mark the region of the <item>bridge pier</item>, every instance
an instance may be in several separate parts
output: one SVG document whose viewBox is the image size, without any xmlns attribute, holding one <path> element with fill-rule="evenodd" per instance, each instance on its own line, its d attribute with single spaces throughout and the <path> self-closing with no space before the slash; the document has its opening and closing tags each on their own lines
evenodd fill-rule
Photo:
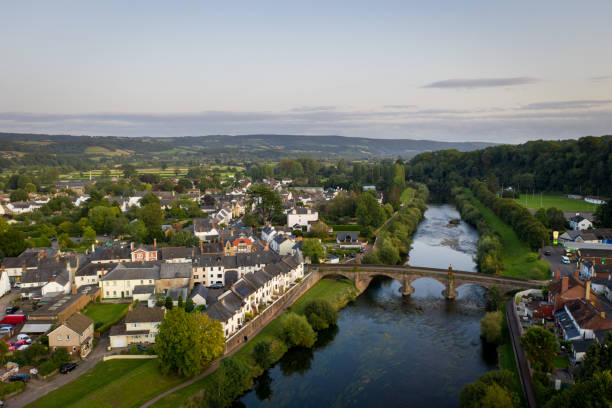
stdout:
<svg viewBox="0 0 612 408">
<path fill-rule="evenodd" d="M 404 277 L 402 286 L 400 287 L 400 291 L 403 296 L 407 296 L 411 295 L 414 291 L 414 289 L 411 285 L 412 281 Z"/>
<path fill-rule="evenodd" d="M 458 296 L 458 294 L 454 286 L 454 276 L 452 270 L 448 271 L 446 288 L 443 290 L 442 295 L 448 300 L 452 300 Z"/>
</svg>

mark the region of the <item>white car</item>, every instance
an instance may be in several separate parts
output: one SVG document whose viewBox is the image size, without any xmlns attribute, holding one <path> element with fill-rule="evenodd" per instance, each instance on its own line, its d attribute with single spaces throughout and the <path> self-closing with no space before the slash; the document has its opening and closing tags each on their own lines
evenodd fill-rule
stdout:
<svg viewBox="0 0 612 408">
<path fill-rule="evenodd" d="M 17 349 L 17 351 L 21 351 L 25 350 L 30 346 L 27 344 L 26 344 L 19 346 Z"/>
<path fill-rule="evenodd" d="M 26 340 L 26 341 L 28 340 L 32 341 L 31 340 L 30 336 L 24 333 L 21 333 L 17 335 L 17 341 Z"/>
</svg>

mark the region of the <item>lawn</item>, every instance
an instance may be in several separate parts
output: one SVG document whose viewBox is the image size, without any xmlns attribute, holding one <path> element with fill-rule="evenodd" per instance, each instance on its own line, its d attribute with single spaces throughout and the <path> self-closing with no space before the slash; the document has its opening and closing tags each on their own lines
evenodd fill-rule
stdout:
<svg viewBox="0 0 612 408">
<path fill-rule="evenodd" d="M 338 309 L 343 307 L 357 295 L 357 291 L 352 282 L 344 278 L 337 279 L 322 279 L 307 292 L 297 300 L 291 308 L 291 311 L 298 313 L 302 312 L 307 302 L 313 299 L 320 298 L 327 299 Z M 252 365 L 250 355 L 255 345 L 259 342 L 266 340 L 279 346 L 273 348 L 273 353 L 276 360 L 280 359 L 287 350 L 285 345 L 277 341 L 281 326 L 280 324 L 281 318 L 277 318 L 269 324 L 245 346 L 238 351 L 231 358 L 243 359 Z M 210 375 L 186 387 L 163 398 L 153 405 L 154 408 L 174 408 L 183 405 L 193 396 L 205 388 L 210 387 L 214 384 L 214 378 L 216 371 Z"/>
<path fill-rule="evenodd" d="M 119 304 L 112 304 L 92 303 L 86 307 L 84 314 L 94 320 L 94 327 L 98 330 L 102 327 L 104 331 L 114 324 L 120 321 L 125 315 L 130 304 L 123 303 Z"/>
<path fill-rule="evenodd" d="M 481 213 L 492 230 L 499 235 L 504 249 L 503 257 L 505 268 L 502 275 L 526 279 L 539 279 L 544 280 L 550 277 L 550 269 L 548 263 L 539 259 L 538 254 L 534 252 L 524 243 L 519 239 L 512 228 L 498 217 L 487 207 L 474 197 L 470 190 L 466 188 L 466 192 L 471 199 L 473 203 Z"/>
<path fill-rule="evenodd" d="M 503 331 L 504 335 L 502 344 L 498 346 L 498 350 L 499 360 L 498 364 L 500 369 L 507 370 L 513 373 L 513 375 L 516 381 L 516 387 L 515 391 L 523 398 L 523 393 L 520 381 L 517 364 L 515 358 L 514 351 L 508 329 L 508 325 L 505 313 L 503 322 L 504 326 Z"/>
<path fill-rule="evenodd" d="M 563 369 L 567 369 L 569 367 L 570 363 L 568 357 L 566 357 L 556 356 L 554 361 L 553 363 L 555 368 Z"/>
<path fill-rule="evenodd" d="M 70 383 L 48 394 L 26 407 L 32 408 L 71 407 L 138 407 L 160 393 L 183 381 L 183 379 L 175 376 L 166 376 L 159 373 L 156 360 L 113 360 L 106 362 L 100 362 L 93 368 Z"/>
<path fill-rule="evenodd" d="M 597 209 L 598 205 L 586 202 L 582 200 L 578 200 L 565 197 L 555 194 L 524 194 L 519 198 L 515 199 L 515 201 L 527 208 L 534 209 L 555 207 L 564 211 L 594 211 Z"/>
</svg>

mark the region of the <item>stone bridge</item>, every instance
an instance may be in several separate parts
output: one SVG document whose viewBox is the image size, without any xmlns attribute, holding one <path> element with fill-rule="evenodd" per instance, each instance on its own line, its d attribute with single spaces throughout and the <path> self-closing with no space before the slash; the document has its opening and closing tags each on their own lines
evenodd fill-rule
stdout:
<svg viewBox="0 0 612 408">
<path fill-rule="evenodd" d="M 333 275 L 340 275 L 352 280 L 360 293 L 364 291 L 375 276 L 386 276 L 395 280 L 401 284 L 400 292 L 404 295 L 410 295 L 415 291 L 410 283 L 421 278 L 430 278 L 442 283 L 445 287 L 442 293 L 447 299 L 454 299 L 457 295 L 456 288 L 466 284 L 476 284 L 489 289 L 494 286 L 498 287 L 503 294 L 514 290 L 537 289 L 547 285 L 549 281 L 526 280 L 509 277 L 448 269 L 441 269 L 411 266 L 373 265 L 319 264 L 321 265 L 310 265 L 310 270 L 317 273 L 317 279 Z"/>
</svg>

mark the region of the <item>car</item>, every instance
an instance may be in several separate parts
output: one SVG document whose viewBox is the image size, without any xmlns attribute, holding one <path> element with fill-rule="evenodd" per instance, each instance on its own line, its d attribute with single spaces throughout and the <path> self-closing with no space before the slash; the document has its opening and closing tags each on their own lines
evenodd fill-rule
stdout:
<svg viewBox="0 0 612 408">
<path fill-rule="evenodd" d="M 66 374 L 73 370 L 77 367 L 77 364 L 75 363 L 69 363 L 62 365 L 59 370 L 60 373 L 65 374 Z"/>
<path fill-rule="evenodd" d="M 1 328 L 0 329 L 0 336 L 3 335 L 8 334 L 10 335 L 12 331 L 12 328 L 8 327 L 3 327 Z"/>
<path fill-rule="evenodd" d="M 15 375 L 11 375 L 8 380 L 10 382 L 22 381 L 23 382 L 27 382 L 32 378 L 27 374 L 13 374 Z"/>
<path fill-rule="evenodd" d="M 19 311 L 19 306 L 10 306 L 6 308 L 5 311 L 6 314 L 10 314 L 15 313 L 18 309 Z"/>
<path fill-rule="evenodd" d="M 545 256 L 550 256 L 552 254 L 550 250 L 545 250 L 544 253 Z"/>
<path fill-rule="evenodd" d="M 31 340 L 30 336 L 24 333 L 21 333 L 17 335 L 17 340 Z"/>
<path fill-rule="evenodd" d="M 25 350 L 30 346 L 27 344 L 22 344 L 24 345 L 20 345 L 17 349 L 17 351 L 21 351 Z"/>
<path fill-rule="evenodd" d="M 17 346 L 26 345 L 31 343 L 31 340 L 28 340 L 24 339 L 22 340 L 18 340 L 13 343 L 12 344 L 12 345 Z"/>
<path fill-rule="evenodd" d="M 149 349 L 145 346 L 141 345 L 136 345 L 137 349 L 142 352 L 145 352 Z"/>
<path fill-rule="evenodd" d="M 210 286 L 209 287 L 209 288 L 214 289 L 221 289 L 223 288 L 223 284 L 221 283 L 216 283 Z"/>
<path fill-rule="evenodd" d="M 0 329 L 3 328 L 7 328 L 14 329 L 15 327 L 15 325 L 8 323 L 3 323 L 1 324 L 0 325 Z"/>
<path fill-rule="evenodd" d="M 565 264 L 569 264 L 570 262 L 569 258 L 566 256 L 562 256 L 561 259 L 561 263 Z"/>
</svg>

